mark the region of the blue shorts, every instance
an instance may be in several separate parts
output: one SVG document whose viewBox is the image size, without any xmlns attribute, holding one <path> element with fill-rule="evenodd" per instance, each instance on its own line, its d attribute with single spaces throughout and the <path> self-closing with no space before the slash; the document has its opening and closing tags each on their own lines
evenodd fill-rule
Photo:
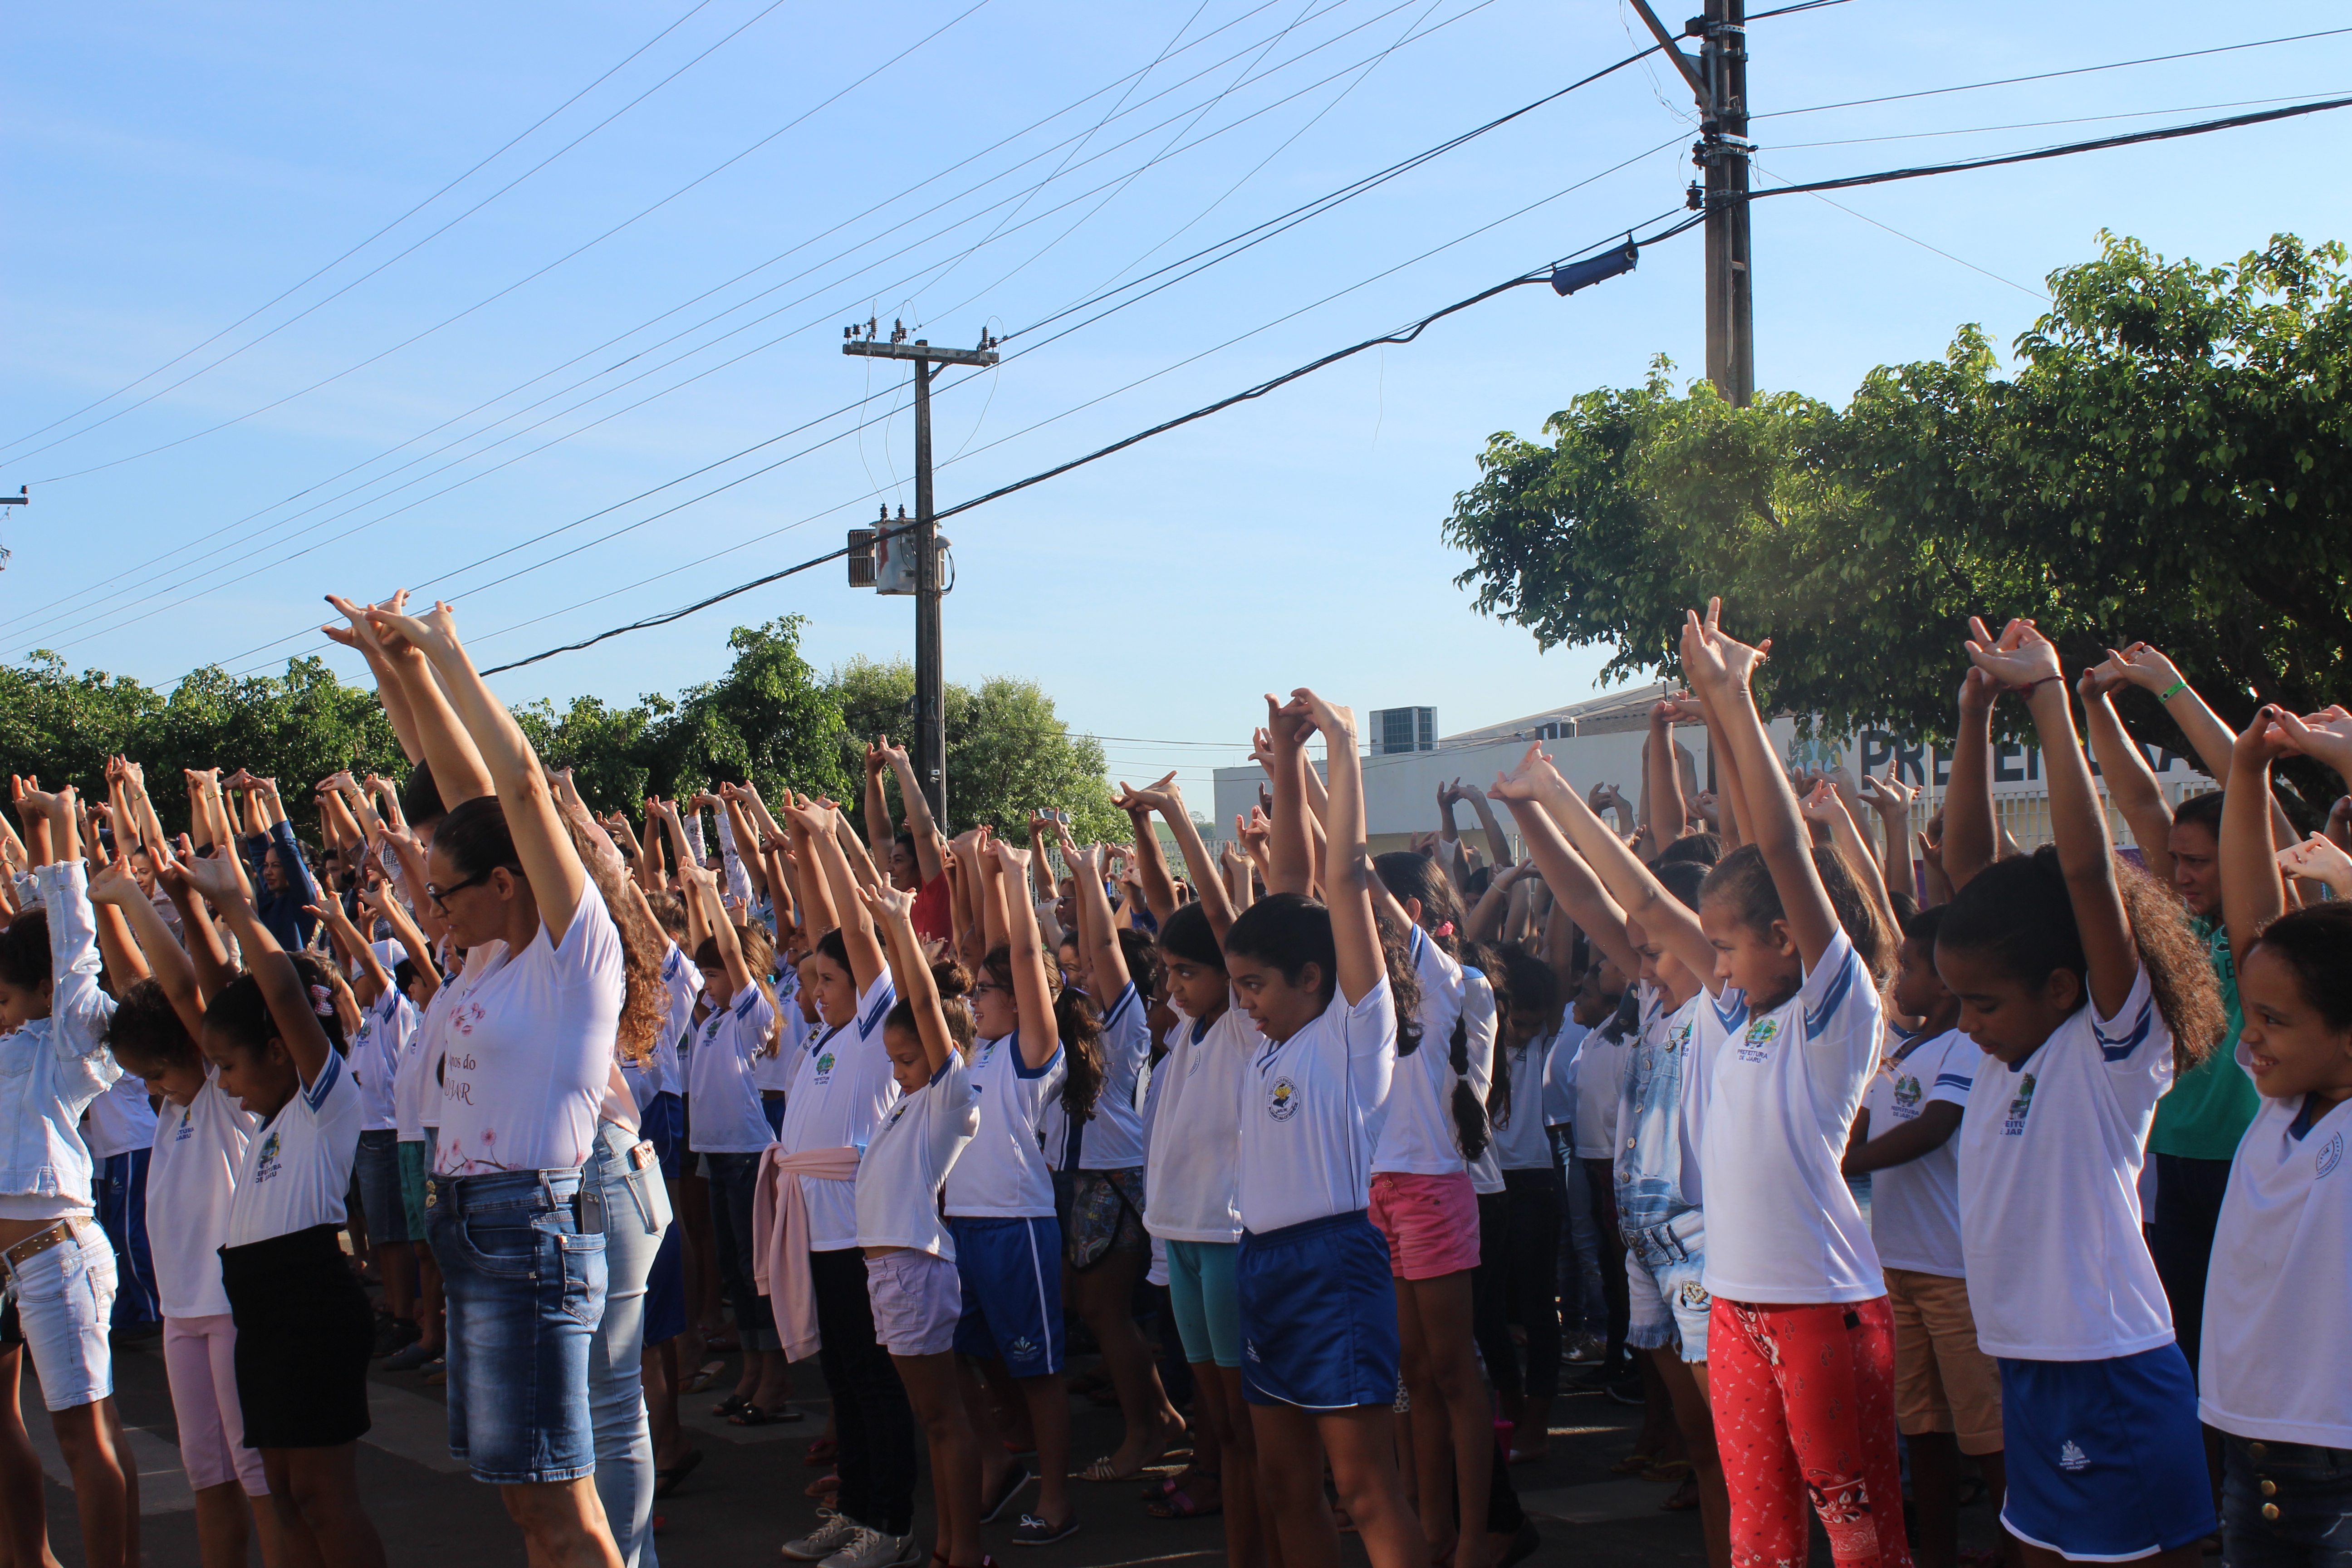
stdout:
<svg viewBox="0 0 2352 1568">
<path fill-rule="evenodd" d="M 1059 1224 L 1051 1217 L 1006 1218 L 950 1216 L 946 1220 L 953 1238 L 964 1305 L 953 1342 L 956 1353 L 977 1359 L 1002 1359 L 1012 1377 L 1027 1378 L 1061 1373 L 1065 1358 L 1060 1279 L 1062 1246 Z"/>
<path fill-rule="evenodd" d="M 780 1137 L 786 1103 L 785 1098 L 782 1095 L 772 1095 L 763 1092 L 761 1096 L 761 1113 L 772 1132 Z"/>
<path fill-rule="evenodd" d="M 640 1135 L 655 1145 L 664 1178 L 675 1182 L 680 1174 L 680 1156 L 684 1148 L 683 1101 L 676 1092 L 663 1091 L 653 1096 L 649 1104 L 640 1109 Z"/>
<path fill-rule="evenodd" d="M 1165 1243 L 1171 1306 L 1186 1360 L 1195 1364 L 1213 1361 L 1219 1367 L 1234 1371 L 1242 1365 L 1242 1342 L 1236 1279 L 1238 1245 L 1170 1240 Z"/>
<path fill-rule="evenodd" d="M 396 1130 L 366 1130 L 360 1133 L 353 1164 L 371 1246 L 378 1247 L 406 1243 L 422 1237 L 411 1235 L 406 1212 Z"/>
<path fill-rule="evenodd" d="M 1244 1233 L 1237 1255 L 1236 1283 L 1244 1350 L 1244 1397 L 1251 1404 L 1326 1410 L 1392 1405 L 1398 1385 L 1401 1349 L 1388 1245 L 1362 1209 L 1316 1219 L 1260 1235 Z"/>
<path fill-rule="evenodd" d="M 2193 1378 L 2177 1343 L 2134 1354 L 2077 1363 L 1999 1359 L 2008 1491 L 2001 1522 L 2021 1540 L 2075 1561 L 2120 1562 L 2145 1557 L 2200 1540 L 2216 1530 Z"/>
</svg>

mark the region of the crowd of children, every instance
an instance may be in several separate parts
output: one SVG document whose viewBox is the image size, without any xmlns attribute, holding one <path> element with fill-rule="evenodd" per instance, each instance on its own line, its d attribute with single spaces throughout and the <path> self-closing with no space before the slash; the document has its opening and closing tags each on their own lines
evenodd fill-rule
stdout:
<svg viewBox="0 0 2352 1568">
<path fill-rule="evenodd" d="M 1265 700 L 1263 805 L 1213 854 L 1171 779 L 1120 793 L 1129 841 L 1084 846 L 1042 810 L 1019 842 L 935 824 L 904 752 L 877 738 L 857 808 L 740 783 L 599 820 L 481 681 L 445 605 L 425 614 L 333 600 L 412 765 L 404 783 L 338 773 L 316 786 L 326 852 L 305 854 L 270 779 L 188 772 L 189 834 L 167 837 L 135 761 L 110 760 L 100 803 L 22 777 L 0 837 L 1 1388 L 32 1360 L 94 1566 L 138 1561 L 138 1479 L 112 1401 L 112 1349 L 156 1322 L 205 1564 L 383 1563 L 356 1465 L 373 1363 L 445 1385 L 450 1454 L 500 1495 L 534 1563 L 653 1564 L 656 1509 L 699 1464 L 677 1410 L 740 1363 L 713 1413 L 747 1428 L 800 1420 L 793 1386 L 814 1359 L 832 1403 L 813 1519 L 780 1516 L 785 1558 L 838 1568 L 971 1568 L 1079 1532 L 1082 1484 L 1144 1481 L 1154 1515 L 1216 1514 L 1235 1568 L 1331 1568 L 1349 1531 L 1377 1568 L 1508 1568 L 1539 1545 L 1509 1471 L 1546 1453 L 1564 1360 L 1646 1414 L 1621 1472 L 1678 1481 L 1714 1568 L 1797 1568 L 1817 1524 L 1839 1568 L 1957 1568 L 1963 1489 L 1993 1498 L 2002 1563 L 2343 1563 L 2352 1506 L 2352 1204 L 2341 1176 L 2352 1073 L 2352 856 L 2326 833 L 2297 841 L 2270 775 L 2292 753 L 2352 776 L 2352 713 L 2264 710 L 2233 736 L 2158 652 L 2136 644 L 2071 677 L 2031 622 L 1972 627 L 1942 809 L 1916 837 L 1905 784 L 1793 776 L 1774 752 L 1752 686 L 1769 649 L 1694 611 L 1679 655 L 1691 687 L 1653 711 L 1640 803 L 1569 784 L 1538 745 L 1490 787 L 1440 791 L 1441 833 L 1371 856 L 1354 712 L 1307 689 Z M 1989 753 L 2000 702 L 2040 737 L 2053 842 L 2021 852 L 1995 820 Z M 2156 694 L 2225 789 L 2169 805 L 2110 700 L 2127 683 Z M 49 1560 L 37 1469 L 13 1399 L 0 1414 L 0 1562 Z M 1071 1335 L 1092 1341 L 1122 1439 L 1073 1467 Z M 1698 793 L 1672 740 L 1676 724 L 1706 727 L 1713 788 Z M 2093 767 L 2138 845 L 2116 851 Z M 1466 802 L 1485 832 L 1484 866 L 1454 826 Z"/>
</svg>

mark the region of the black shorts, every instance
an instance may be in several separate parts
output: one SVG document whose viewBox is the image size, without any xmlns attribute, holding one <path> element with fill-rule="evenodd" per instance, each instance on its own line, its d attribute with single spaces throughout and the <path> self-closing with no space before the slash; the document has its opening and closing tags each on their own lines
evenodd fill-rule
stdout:
<svg viewBox="0 0 2352 1568">
<path fill-rule="evenodd" d="M 351 1269 L 337 1240 L 339 1226 L 324 1225 L 239 1247 L 221 1248 L 223 1279 L 237 1333 L 234 1369 L 245 1427 L 244 1447 L 257 1448 L 324 1448 L 354 1441 L 371 1428 L 365 1377 L 373 1339 L 373 1317 L 363 1286 Z"/>
</svg>

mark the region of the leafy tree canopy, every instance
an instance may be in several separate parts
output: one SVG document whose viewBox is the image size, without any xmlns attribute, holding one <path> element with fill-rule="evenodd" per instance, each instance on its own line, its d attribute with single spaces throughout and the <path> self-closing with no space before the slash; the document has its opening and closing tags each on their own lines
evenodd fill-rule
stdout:
<svg viewBox="0 0 2352 1568">
<path fill-rule="evenodd" d="M 1733 409 L 1703 382 L 1677 394 L 1662 359 L 1643 387 L 1587 392 L 1546 422 L 1544 444 L 1499 433 L 1479 456 L 1481 479 L 1458 498 L 1444 535 L 1468 552 L 1480 610 L 1532 628 L 1539 645 L 1612 647 L 1608 678 L 1674 672 L 1682 612 L 1720 593 L 1738 635 L 1774 639 L 1766 684 L 1771 703 L 1840 731 L 1874 725 L 1927 737 L 1949 734 L 1968 615 L 2033 616 L 2074 666 L 2137 639 L 2164 649 L 2227 721 L 2242 727 L 2264 702 L 2307 711 L 2336 700 L 2352 628 L 2352 298 L 2345 247 L 2280 236 L 2231 267 L 2168 261 L 2135 240 L 2103 235 L 2100 258 L 2051 275 L 2052 309 L 2018 340 L 2006 374 L 1978 328 L 1963 327 L 1944 360 L 1874 369 L 1843 408 L 1786 392 Z M 2153 702 L 2137 692 L 2126 711 L 2144 737 L 2186 748 Z"/>
</svg>

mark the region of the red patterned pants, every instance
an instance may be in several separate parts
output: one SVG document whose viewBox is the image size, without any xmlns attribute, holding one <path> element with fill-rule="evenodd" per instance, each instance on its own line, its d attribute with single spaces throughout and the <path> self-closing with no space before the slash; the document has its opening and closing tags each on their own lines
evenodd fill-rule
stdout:
<svg viewBox="0 0 2352 1568">
<path fill-rule="evenodd" d="M 1732 1568 L 1803 1568 L 1809 1552 L 1805 1510 L 1809 1503 L 1822 1521 L 1838 1568 L 1911 1568 L 1902 1512 L 1894 1398 L 1894 1326 L 1889 1302 L 1885 1296 L 1853 1304 L 1752 1305 L 1715 1298 L 1710 1319 L 1707 1374 L 1709 1401 L 1729 1496 Z"/>
</svg>

